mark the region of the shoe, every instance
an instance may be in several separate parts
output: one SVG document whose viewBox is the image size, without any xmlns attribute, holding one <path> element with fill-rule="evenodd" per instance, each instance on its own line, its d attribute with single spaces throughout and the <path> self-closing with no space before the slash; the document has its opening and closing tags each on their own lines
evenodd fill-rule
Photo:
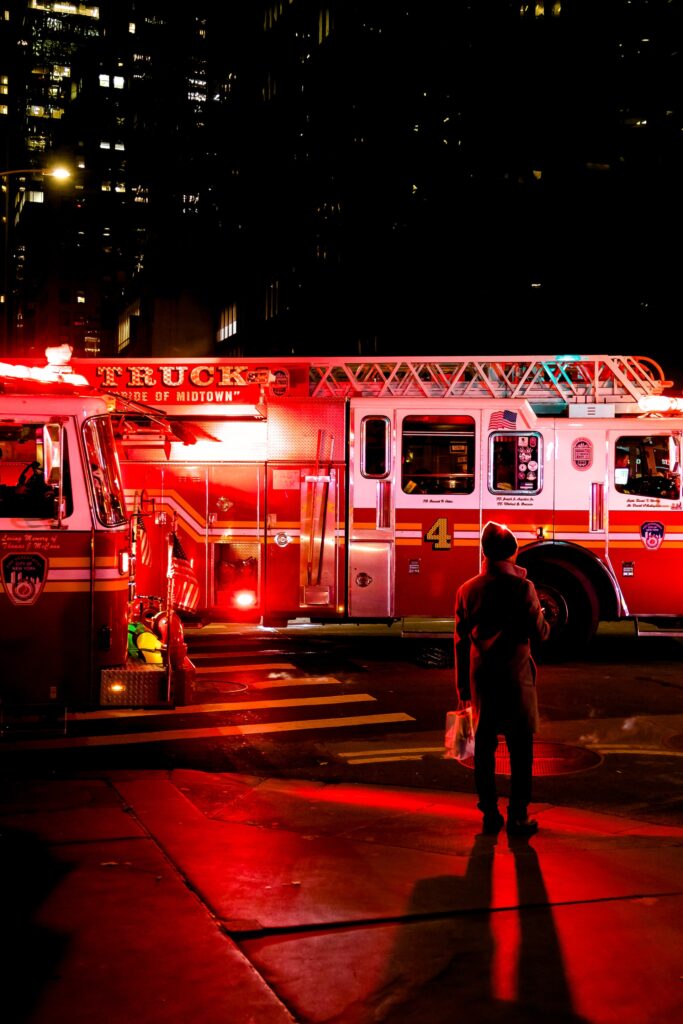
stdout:
<svg viewBox="0 0 683 1024">
<path fill-rule="evenodd" d="M 482 833 L 488 835 L 497 835 L 502 829 L 505 823 L 505 820 L 498 810 L 490 812 L 485 812 L 483 816 Z"/>
<path fill-rule="evenodd" d="M 512 818 L 508 817 L 506 827 L 508 835 L 522 837 L 529 837 L 538 832 L 539 826 L 538 822 L 534 819 L 529 819 L 528 817 L 520 818 Z"/>
</svg>

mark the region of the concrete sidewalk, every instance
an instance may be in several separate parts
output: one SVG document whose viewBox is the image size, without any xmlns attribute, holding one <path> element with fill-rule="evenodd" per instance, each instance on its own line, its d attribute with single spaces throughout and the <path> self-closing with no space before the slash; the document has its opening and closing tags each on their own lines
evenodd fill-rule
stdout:
<svg viewBox="0 0 683 1024">
<path fill-rule="evenodd" d="M 530 842 L 478 836 L 480 819 L 470 795 L 178 771 L 170 772 L 114 772 L 68 779 L 5 780 L 0 788 L 0 810 L 5 888 L 3 1018 L 9 1024 L 129 1024 L 243 1024 L 413 1022 L 616 1022 L 664 1024 L 683 1019 L 683 830 L 546 805 L 532 807 L 542 829 Z"/>
</svg>

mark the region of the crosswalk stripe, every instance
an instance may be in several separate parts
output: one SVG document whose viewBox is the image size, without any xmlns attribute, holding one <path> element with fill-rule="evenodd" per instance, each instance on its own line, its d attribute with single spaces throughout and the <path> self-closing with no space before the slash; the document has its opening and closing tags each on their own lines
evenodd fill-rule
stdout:
<svg viewBox="0 0 683 1024">
<path fill-rule="evenodd" d="M 348 759 L 347 763 L 350 765 L 355 765 L 393 762 L 422 760 L 423 755 L 419 754 L 410 755 L 406 754 L 404 755 L 395 755 Z"/>
<path fill-rule="evenodd" d="M 443 754 L 445 750 L 443 746 L 399 748 L 391 748 L 359 751 L 344 753 L 337 751 L 337 755 L 345 759 L 348 764 L 365 764 L 387 762 L 394 762 L 404 760 L 420 760 L 425 753 Z"/>
<path fill-rule="evenodd" d="M 374 749 L 345 752 L 337 751 L 337 756 L 344 758 L 350 765 L 391 762 L 406 760 L 420 760 L 425 753 L 444 754 L 444 747 L 442 746 Z"/>
<path fill-rule="evenodd" d="M 250 689 L 254 689 L 263 690 L 278 687 L 291 687 L 325 685 L 344 685 L 341 681 L 335 677 L 323 676 L 314 676 L 310 677 L 289 677 L 282 679 L 269 679 L 249 681 L 245 684 Z"/>
<path fill-rule="evenodd" d="M 239 671 L 242 672 L 260 670 L 297 670 L 295 664 L 283 662 L 279 663 L 270 662 L 262 663 L 233 663 L 224 663 L 208 666 L 199 666 L 194 669 L 198 674 L 213 673 L 231 673 Z"/>
<path fill-rule="evenodd" d="M 246 650 L 237 650 L 226 647 L 222 647 L 216 650 L 197 651 L 190 648 L 188 652 L 191 660 L 200 660 L 212 658 L 229 657 L 243 659 L 246 664 L 252 659 L 261 658 L 268 655 L 275 656 L 277 655 L 282 656 L 286 654 L 286 651 L 276 650 L 267 651 L 261 650 L 248 651 Z"/>
<path fill-rule="evenodd" d="M 194 729 L 102 736 L 63 737 L 54 739 L 19 741 L 10 745 L 0 745 L 0 752 L 11 750 L 63 749 L 130 745 L 177 740 L 204 739 L 305 730 L 312 730 L 416 721 L 412 716 L 402 713 L 372 715 L 266 723 L 251 723 L 240 725 L 210 727 Z"/>
<path fill-rule="evenodd" d="M 75 713 L 68 716 L 69 720 L 84 720 L 129 718 L 154 716 L 158 717 L 171 715 L 203 713 L 214 713 L 230 711 L 239 711 L 349 703 L 372 701 L 377 701 L 372 695 L 362 693 L 314 697 L 286 698 L 267 700 L 230 702 L 177 706 L 173 708 L 143 709 L 132 708 L 128 709 L 119 708 L 90 712 Z"/>
</svg>

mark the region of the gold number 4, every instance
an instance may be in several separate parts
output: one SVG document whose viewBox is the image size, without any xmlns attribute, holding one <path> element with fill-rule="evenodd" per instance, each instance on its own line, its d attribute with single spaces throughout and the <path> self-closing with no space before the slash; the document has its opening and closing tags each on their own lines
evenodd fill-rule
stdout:
<svg viewBox="0 0 683 1024">
<path fill-rule="evenodd" d="M 450 550 L 452 537 L 448 532 L 448 520 L 444 517 L 438 517 L 435 521 L 424 535 L 424 540 L 432 543 L 434 550 Z"/>
</svg>

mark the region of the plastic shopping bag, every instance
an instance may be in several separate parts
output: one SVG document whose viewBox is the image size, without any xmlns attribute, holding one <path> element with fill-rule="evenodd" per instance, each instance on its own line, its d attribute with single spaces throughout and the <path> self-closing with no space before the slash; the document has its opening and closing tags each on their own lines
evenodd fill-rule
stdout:
<svg viewBox="0 0 683 1024">
<path fill-rule="evenodd" d="M 445 745 L 445 759 L 451 759 L 464 760 L 473 756 L 474 752 L 474 733 L 471 703 L 467 706 L 447 713 L 446 718 Z"/>
</svg>

